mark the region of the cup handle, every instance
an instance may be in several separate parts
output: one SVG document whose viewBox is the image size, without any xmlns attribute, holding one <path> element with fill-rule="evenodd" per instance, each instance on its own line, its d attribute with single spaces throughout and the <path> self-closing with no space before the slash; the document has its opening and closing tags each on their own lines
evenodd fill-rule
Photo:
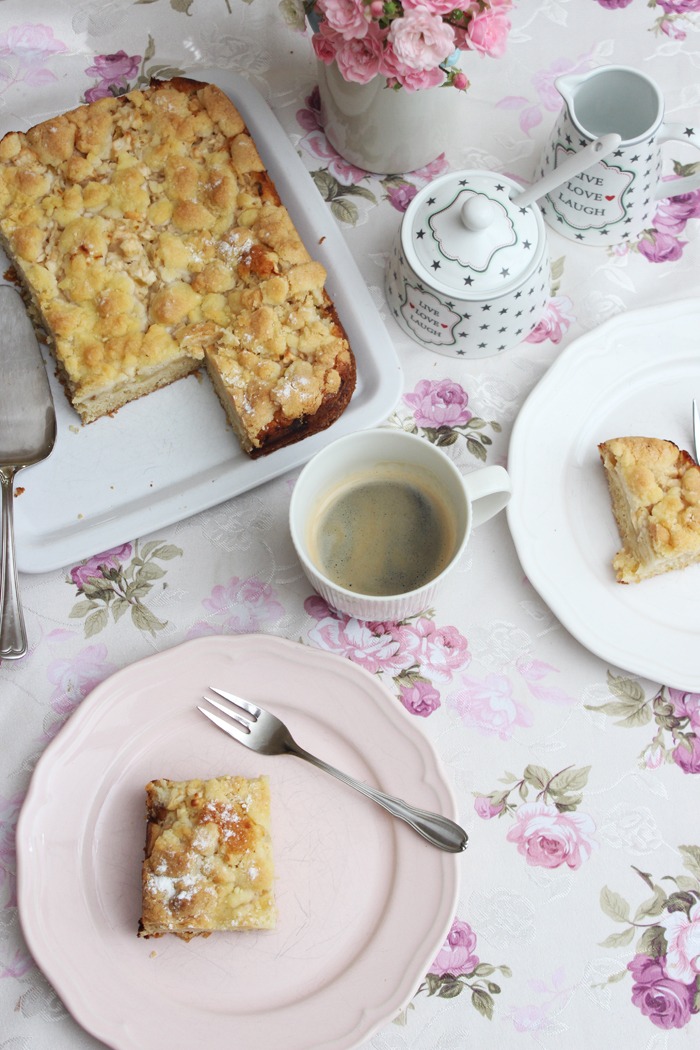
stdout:
<svg viewBox="0 0 700 1050">
<path fill-rule="evenodd" d="M 502 510 L 509 501 L 512 490 L 510 478 L 504 467 L 493 465 L 476 470 L 462 478 L 472 506 L 472 526 L 477 526 L 488 520 Z"/>
<path fill-rule="evenodd" d="M 658 140 L 660 144 L 669 141 L 681 141 L 700 149 L 700 131 L 681 123 L 664 123 L 661 128 Z M 654 195 L 655 200 L 692 192 L 700 187 L 700 172 L 677 180 L 660 183 Z"/>
</svg>

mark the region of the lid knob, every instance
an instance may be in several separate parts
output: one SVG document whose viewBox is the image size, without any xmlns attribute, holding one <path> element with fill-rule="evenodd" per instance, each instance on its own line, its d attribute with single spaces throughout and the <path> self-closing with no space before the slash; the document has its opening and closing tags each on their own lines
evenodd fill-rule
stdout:
<svg viewBox="0 0 700 1050">
<path fill-rule="evenodd" d="M 473 194 L 463 204 L 460 211 L 460 217 L 463 224 L 467 229 L 474 231 L 484 230 L 494 222 L 496 214 L 493 202 L 480 194 Z"/>
</svg>

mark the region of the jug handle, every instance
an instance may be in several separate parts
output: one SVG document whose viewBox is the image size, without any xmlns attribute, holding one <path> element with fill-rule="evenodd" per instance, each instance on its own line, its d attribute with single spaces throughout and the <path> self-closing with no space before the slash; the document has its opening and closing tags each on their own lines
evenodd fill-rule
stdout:
<svg viewBox="0 0 700 1050">
<path fill-rule="evenodd" d="M 679 179 L 660 183 L 654 195 L 655 200 L 688 193 L 700 188 L 700 171 L 695 174 Z M 664 123 L 661 127 L 658 139 L 659 144 L 669 141 L 681 141 L 700 149 L 700 141 L 698 141 L 695 129 L 681 123 Z"/>
</svg>

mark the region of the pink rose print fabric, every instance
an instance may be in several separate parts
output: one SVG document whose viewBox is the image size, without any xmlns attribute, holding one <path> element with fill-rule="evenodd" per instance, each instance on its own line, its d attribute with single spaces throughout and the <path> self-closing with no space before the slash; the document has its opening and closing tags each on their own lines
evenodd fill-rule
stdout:
<svg viewBox="0 0 700 1050">
<path fill-rule="evenodd" d="M 518 852 L 530 866 L 551 869 L 565 867 L 577 871 L 589 858 L 598 845 L 595 835 L 596 827 L 591 817 L 577 808 L 583 800 L 582 790 L 587 783 L 590 767 L 568 767 L 552 775 L 544 766 L 528 765 L 520 779 L 508 773 L 501 780 L 510 786 L 485 794 L 475 794 L 474 810 L 484 821 L 509 815 L 515 821 L 506 834 L 507 841 L 515 844 Z"/>
<path fill-rule="evenodd" d="M 685 692 L 669 687 L 662 687 L 649 698 L 642 685 L 635 679 L 614 675 L 608 672 L 608 685 L 613 698 L 603 704 L 586 706 L 589 710 L 600 712 L 614 719 L 616 726 L 629 729 L 651 726 L 655 728 L 654 736 L 641 752 L 639 758 L 640 766 L 649 769 L 657 769 L 666 764 L 673 764 L 686 775 L 700 774 L 700 694 Z"/>
<path fill-rule="evenodd" d="M 600 899 L 603 910 L 622 930 L 612 934 L 603 942 L 603 946 L 618 950 L 626 945 L 635 944 L 635 954 L 625 967 L 632 979 L 631 1002 L 657 1028 L 664 1030 L 685 1028 L 700 1010 L 700 848 L 696 845 L 680 845 L 678 850 L 686 870 L 682 877 L 669 875 L 656 882 L 650 874 L 633 869 L 644 880 L 646 898 L 634 911 L 626 899 L 606 886 L 601 892 Z M 608 980 L 617 983 L 620 975 L 614 975 Z"/>
<path fill-rule="evenodd" d="M 455 918 L 445 941 L 416 995 L 426 992 L 444 999 L 452 998 L 469 991 L 472 1006 L 487 1019 L 493 1018 L 495 998 L 501 991 L 501 986 L 492 979 L 499 972 L 503 978 L 511 976 L 511 969 L 504 965 L 497 966 L 481 961 L 477 948 L 477 935 L 469 923 L 459 918 Z"/>
<path fill-rule="evenodd" d="M 427 717 L 441 705 L 440 687 L 451 682 L 455 674 L 467 666 L 471 660 L 467 639 L 452 626 L 439 626 L 430 615 L 425 614 L 397 623 L 367 622 L 335 612 L 316 594 L 305 600 L 304 609 L 317 621 L 307 634 L 311 644 L 349 659 L 373 674 L 380 674 L 393 680 L 400 700 L 409 712 L 420 717 Z"/>
</svg>

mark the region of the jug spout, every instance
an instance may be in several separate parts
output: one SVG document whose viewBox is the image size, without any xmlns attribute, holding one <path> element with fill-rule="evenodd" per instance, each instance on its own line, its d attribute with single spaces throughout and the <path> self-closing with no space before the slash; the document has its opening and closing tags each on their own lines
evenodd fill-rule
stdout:
<svg viewBox="0 0 700 1050">
<path fill-rule="evenodd" d="M 581 85 L 586 82 L 590 76 L 590 72 L 586 73 L 566 74 L 555 79 L 554 83 L 569 111 L 573 109 L 576 94 Z"/>
</svg>

